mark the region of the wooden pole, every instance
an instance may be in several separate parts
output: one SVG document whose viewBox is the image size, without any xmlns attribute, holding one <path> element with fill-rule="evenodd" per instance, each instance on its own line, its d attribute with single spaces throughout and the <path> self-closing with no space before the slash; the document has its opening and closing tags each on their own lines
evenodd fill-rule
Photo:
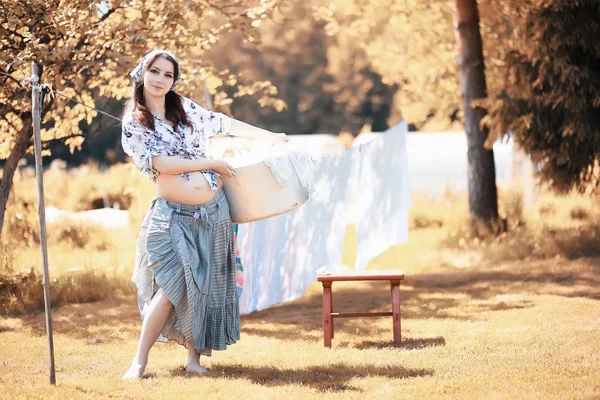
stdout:
<svg viewBox="0 0 600 400">
<path fill-rule="evenodd" d="M 211 110 L 212 109 L 212 105 L 210 93 L 208 89 L 206 88 L 205 87 L 204 92 L 206 108 L 207 110 Z"/>
<path fill-rule="evenodd" d="M 56 385 L 52 327 L 51 310 L 51 304 L 49 280 L 48 259 L 47 251 L 45 210 L 43 180 L 42 163 L 42 153 L 40 123 L 40 104 L 41 88 L 39 84 L 39 67 L 32 61 L 32 76 L 31 80 L 32 92 L 32 113 L 34 137 L 34 141 L 36 172 L 38 188 L 38 210 L 40 230 L 40 238 L 43 266 L 43 284 L 46 322 L 48 340 L 49 356 L 49 380 L 52 385 Z"/>
<path fill-rule="evenodd" d="M 210 93 L 207 86 L 207 84 L 208 82 L 206 78 L 204 81 L 204 90 L 203 90 L 205 102 L 205 106 L 207 110 L 212 110 L 212 102 Z"/>
</svg>

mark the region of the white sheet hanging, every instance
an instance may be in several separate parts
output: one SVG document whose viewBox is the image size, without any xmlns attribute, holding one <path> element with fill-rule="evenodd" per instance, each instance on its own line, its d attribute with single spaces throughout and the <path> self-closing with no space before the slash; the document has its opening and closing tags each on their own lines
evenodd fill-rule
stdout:
<svg viewBox="0 0 600 400">
<path fill-rule="evenodd" d="M 398 244 L 405 243 L 408 239 L 408 211 L 411 202 L 408 178 L 408 163 L 406 147 L 406 136 L 408 131 L 407 122 L 403 121 L 388 130 L 376 136 L 373 140 L 358 146 L 359 152 L 356 184 L 355 188 L 358 199 L 355 212 L 357 224 L 357 249 L 355 269 L 359 270 L 364 269 L 371 260 L 389 248 Z"/>
<path fill-rule="evenodd" d="M 308 285 L 316 280 L 316 270 L 326 265 L 335 266 L 340 264 L 345 230 L 347 221 L 346 214 L 353 162 L 358 149 L 347 149 L 338 154 L 316 159 L 310 199 L 306 204 L 295 210 L 276 217 L 239 226 L 238 242 L 242 263 L 245 273 L 244 287 L 240 301 L 240 312 L 243 314 L 267 308 L 276 304 L 300 297 Z"/>
<path fill-rule="evenodd" d="M 325 266 L 331 271 L 340 267 L 345 229 L 348 222 L 348 206 L 351 188 L 356 191 L 357 247 L 356 270 L 362 269 L 375 257 L 390 247 L 408 241 L 408 210 L 410 206 L 406 144 L 407 124 L 403 122 L 385 132 L 374 136 L 371 141 L 333 155 L 317 159 L 312 180 L 311 198 L 304 206 L 280 216 L 239 226 L 238 243 L 245 272 L 245 281 L 239 308 L 243 314 L 267 308 L 302 296 L 307 286 L 315 281 L 317 270 Z"/>
</svg>

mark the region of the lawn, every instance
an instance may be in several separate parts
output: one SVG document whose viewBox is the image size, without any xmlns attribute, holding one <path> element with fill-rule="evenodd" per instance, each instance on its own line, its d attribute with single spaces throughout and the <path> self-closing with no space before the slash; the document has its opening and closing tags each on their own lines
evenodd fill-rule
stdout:
<svg viewBox="0 0 600 400">
<path fill-rule="evenodd" d="M 302 298 L 242 317 L 242 339 L 228 350 L 203 359 L 212 374 L 205 376 L 188 375 L 184 370 L 186 350 L 174 343 L 158 344 L 152 350 L 145 378 L 134 383 L 120 380 L 134 354 L 141 324 L 130 280 L 136 231 L 149 195 L 123 173 L 123 188 L 146 195 L 133 198 L 131 228 L 106 235 L 97 230 L 83 248 L 71 248 L 62 241 L 51 242 L 49 253 L 56 304 L 53 310 L 57 386 L 48 385 L 46 328 L 40 306 L 39 281 L 29 281 L 31 298 L 19 305 L 3 303 L 12 314 L 0 316 L 0 398 L 20 399 L 173 398 L 319 398 L 378 399 L 382 398 L 533 399 L 600 399 L 600 290 L 600 248 L 599 213 L 596 201 L 586 196 L 555 197 L 543 194 L 532 210 L 522 211 L 506 192 L 500 194 L 501 210 L 510 223 L 508 233 L 479 240 L 465 230 L 466 202 L 463 195 L 448 194 L 443 201 L 416 199 L 413 204 L 409 242 L 390 249 L 370 263 L 369 269 L 404 269 L 407 277 L 402 286 L 402 345 L 394 346 L 390 318 L 338 319 L 332 349 L 323 348 L 321 313 L 321 289 L 315 282 Z M 335 283 L 334 300 L 336 311 L 389 311 L 389 289 L 384 283 Z M 13 251 L 8 247 L 0 248 L 0 271 L 6 277 L 39 265 L 39 249 L 35 243 Z M 355 228 L 349 225 L 342 262 L 353 265 Z M 12 231 L 26 234 L 18 212 L 12 209 Z M 72 210 L 83 202 L 71 194 Z M 88 232 L 75 226 L 70 233 Z M 50 202 L 62 196 L 49 194 Z M 89 187 L 78 196 L 84 200 Z M 23 313 L 24 308 L 39 310 Z"/>
<path fill-rule="evenodd" d="M 600 342 L 597 337 L 600 326 L 600 258 L 582 258 L 574 261 L 555 259 L 502 264 L 491 268 L 446 269 L 435 272 L 408 274 L 402 289 L 402 345 L 393 347 L 391 323 L 388 318 L 339 320 L 331 349 L 323 348 L 320 312 L 320 288 L 313 284 L 302 299 L 242 317 L 242 340 L 225 352 L 217 352 L 204 363 L 212 372 L 210 376 L 193 376 L 184 372 L 185 350 L 175 343 L 157 344 L 152 351 L 146 378 L 131 384 L 120 379 L 134 353 L 140 324 L 134 297 L 126 296 L 93 303 L 64 305 L 54 311 L 57 387 L 48 385 L 45 329 L 43 312 L 0 320 L 0 398 L 202 398 L 357 398 L 508 398 L 569 399 L 598 398 L 600 394 Z M 338 309 L 381 311 L 389 309 L 388 289 L 380 284 L 347 283 L 338 285 L 334 300 Z"/>
</svg>

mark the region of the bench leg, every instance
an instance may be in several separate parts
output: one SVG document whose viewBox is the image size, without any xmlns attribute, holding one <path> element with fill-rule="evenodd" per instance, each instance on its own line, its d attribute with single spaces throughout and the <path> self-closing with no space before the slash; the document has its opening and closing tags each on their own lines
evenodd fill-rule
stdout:
<svg viewBox="0 0 600 400">
<path fill-rule="evenodd" d="M 331 313 L 332 301 L 331 282 L 322 282 L 323 286 L 323 323 L 324 345 L 326 347 L 331 347 L 332 332 L 333 328 Z"/>
<path fill-rule="evenodd" d="M 400 281 L 391 281 L 391 291 L 393 327 L 394 341 L 395 345 L 401 345 L 401 321 L 400 298 L 400 292 L 399 288 L 400 284 Z"/>
<path fill-rule="evenodd" d="M 330 313 L 333 313 L 333 294 L 331 288 L 330 290 L 330 309 L 329 307 Z M 330 318 L 331 330 L 331 337 L 333 340 L 334 336 L 334 318 L 332 317 Z"/>
</svg>

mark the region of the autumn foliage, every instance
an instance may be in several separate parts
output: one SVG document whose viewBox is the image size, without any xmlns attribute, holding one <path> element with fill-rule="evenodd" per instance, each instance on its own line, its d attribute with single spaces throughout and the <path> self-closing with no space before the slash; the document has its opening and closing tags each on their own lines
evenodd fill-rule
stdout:
<svg viewBox="0 0 600 400">
<path fill-rule="evenodd" d="M 506 56 L 502 90 L 496 91 L 484 104 L 488 111 L 488 116 L 485 121 L 491 132 L 490 141 L 506 134 L 512 135 L 516 142 L 529 154 L 538 167 L 541 178 L 563 193 L 575 188 L 582 192 L 599 189 L 600 181 L 600 47 L 596 39 L 600 34 L 600 3 L 593 0 L 572 1 L 564 0 L 527 2 L 515 11 L 515 21 L 520 22 Z"/>
<path fill-rule="evenodd" d="M 337 133 L 345 131 L 355 135 L 362 129 L 382 130 L 404 118 L 414 130 L 464 129 L 452 4 L 446 0 L 313 0 L 300 2 L 288 0 L 160 1 L 85 0 L 81 1 L 7 0 L 0 2 L 0 161 L 3 165 L 3 176 L 0 182 L 0 228 L 16 165 L 31 148 L 30 92 L 21 86 L 21 80 L 31 75 L 30 64 L 34 60 L 43 66 L 42 81 L 71 97 L 118 114 L 119 105 L 130 92 L 130 80 L 127 75 L 143 54 L 154 48 L 167 48 L 182 59 L 181 93 L 203 103 L 205 87 L 209 89 L 215 106 L 235 117 L 275 131 L 291 133 Z M 516 0 L 478 0 L 489 101 L 482 103 L 490 115 L 486 120 L 493 139 L 509 133 L 539 164 L 542 178 L 565 190 L 575 186 L 583 190 L 598 183 L 598 51 L 598 6 L 595 1 L 537 0 L 524 3 Z M 85 138 L 110 131 L 111 139 L 87 152 L 100 155 L 117 147 L 118 121 L 112 121 L 112 129 L 99 128 L 97 113 L 58 96 L 46 102 L 42 135 L 46 154 L 56 143 L 65 143 L 72 152 L 80 148 Z M 125 159 L 123 153 L 101 159 L 110 163 Z"/>
<path fill-rule="evenodd" d="M 223 33 L 235 30 L 242 32 L 246 40 L 257 41 L 256 22 L 268 17 L 275 8 L 275 1 L 220 1 L 215 7 L 209 2 L 165 1 L 153 0 L 132 2 L 119 0 L 105 1 L 84 1 L 66 0 L 61 2 L 33 0 L 0 1 L 0 150 L 0 160 L 6 159 L 0 184 L 0 232 L 2 228 L 4 212 L 17 163 L 31 147 L 32 140 L 30 92 L 21 86 L 21 81 L 31 75 L 30 67 L 32 60 L 43 66 L 42 81 L 51 85 L 54 89 L 93 107 L 98 97 L 121 99 L 129 95 L 131 83 L 127 75 L 139 60 L 150 48 L 169 48 L 186 59 L 182 74 L 183 94 L 200 93 L 218 74 L 203 56 Z M 60 96 L 46 102 L 42 140 L 46 146 L 52 141 L 63 140 L 73 149 L 80 146 L 87 132 L 82 130 L 82 124 L 90 123 L 97 113 Z M 262 89 L 269 98 L 269 84 Z"/>
</svg>

